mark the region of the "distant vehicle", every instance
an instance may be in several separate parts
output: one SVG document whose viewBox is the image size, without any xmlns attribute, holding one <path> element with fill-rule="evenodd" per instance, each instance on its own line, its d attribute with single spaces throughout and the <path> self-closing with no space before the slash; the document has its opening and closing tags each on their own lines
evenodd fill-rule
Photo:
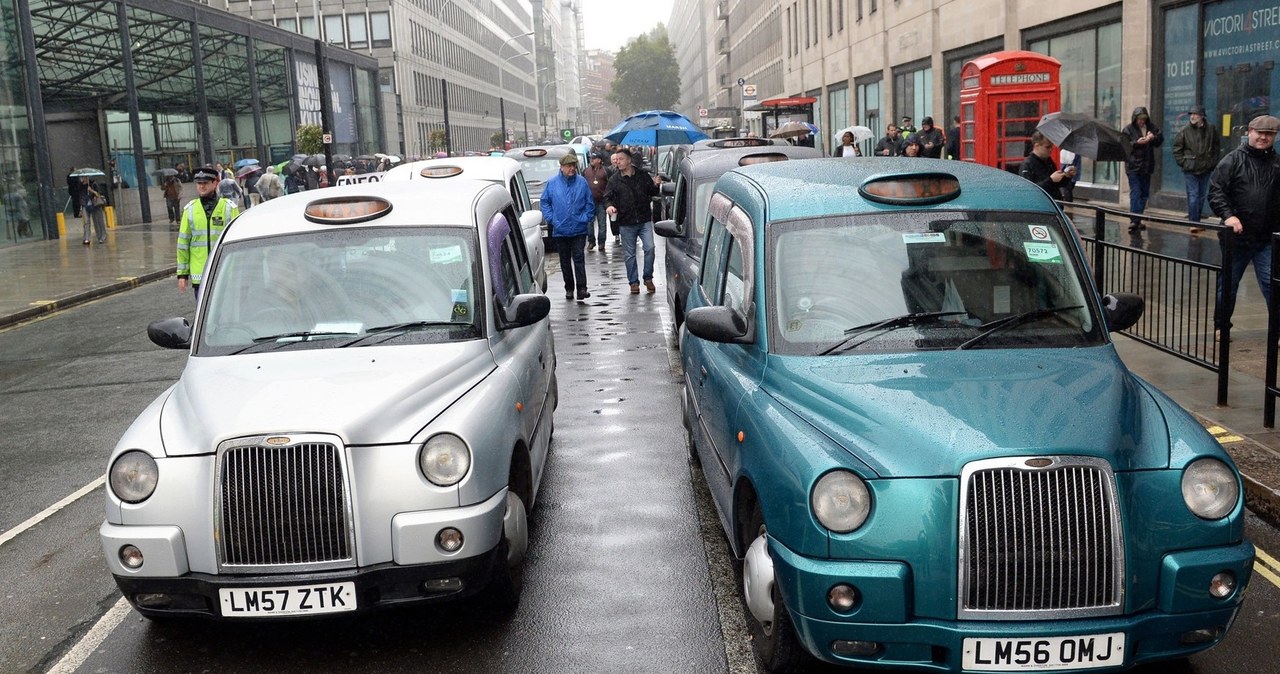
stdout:
<svg viewBox="0 0 1280 674">
<path fill-rule="evenodd" d="M 484 180 L 498 183 L 507 189 L 519 213 L 519 219 L 531 265 L 540 288 L 545 291 L 547 287 L 547 277 L 545 267 L 545 247 L 542 240 L 541 213 L 531 198 L 521 163 L 500 155 L 495 157 L 460 157 L 422 160 L 399 165 L 387 172 L 382 179 L 391 182 L 428 179 L 433 180 L 455 179 L 462 180 Z"/>
<path fill-rule="evenodd" d="M 1005 171 L 964 162 L 922 159 L 860 158 L 777 162 L 737 168 L 721 176 L 710 199 L 703 262 L 688 302 L 681 347 L 684 421 L 731 551 L 742 560 L 742 590 L 753 651 L 768 672 L 800 671 L 809 658 L 861 669 L 966 672 L 1122 671 L 1147 662 L 1184 658 L 1222 642 L 1242 606 L 1256 550 L 1245 536 L 1244 488 L 1231 457 L 1194 417 L 1124 366 L 1108 334 L 1137 323 L 1144 305 L 1136 294 L 1100 297 L 1073 225 L 1042 189 Z"/>
<path fill-rule="evenodd" d="M 569 141 L 569 144 L 576 145 L 585 145 L 589 147 L 598 142 L 602 141 L 604 138 L 602 134 L 593 134 L 589 135 L 584 135 L 576 136 Z"/>
<path fill-rule="evenodd" d="M 540 198 L 546 182 L 559 174 L 560 158 L 570 153 L 578 154 L 577 147 L 565 144 L 553 144 L 512 149 L 505 153 L 506 157 L 517 161 L 521 164 L 533 208 L 540 211 Z M 549 236 L 548 224 L 542 221 L 541 228 L 544 238 Z M 579 154 L 579 171 L 587 165 L 583 156 Z"/>
<path fill-rule="evenodd" d="M 694 146 L 700 149 L 718 149 L 714 152 L 704 151 L 684 154 L 675 183 L 663 183 L 661 189 L 666 197 L 672 200 L 671 219 L 655 222 L 655 233 L 665 238 L 666 284 L 667 298 L 678 334 L 684 319 L 685 305 L 689 290 L 698 278 L 709 203 L 717 179 L 727 171 L 743 166 L 769 162 L 817 158 L 823 156 L 815 149 L 809 147 L 765 144 L 719 149 L 716 145 Z"/>
<path fill-rule="evenodd" d="M 321 616 L 484 595 L 485 603 L 504 612 L 514 609 L 521 593 L 530 517 L 546 462 L 558 397 L 549 299 L 537 290 L 509 192 L 490 181 L 453 180 L 342 186 L 284 196 L 253 208 L 228 225 L 213 253 L 194 327 L 183 317 L 155 321 L 147 330 L 156 345 L 191 351 L 181 378 L 136 418 L 107 460 L 106 519 L 98 530 L 107 565 L 124 597 L 148 619 L 199 617 L 240 621 Z"/>
</svg>

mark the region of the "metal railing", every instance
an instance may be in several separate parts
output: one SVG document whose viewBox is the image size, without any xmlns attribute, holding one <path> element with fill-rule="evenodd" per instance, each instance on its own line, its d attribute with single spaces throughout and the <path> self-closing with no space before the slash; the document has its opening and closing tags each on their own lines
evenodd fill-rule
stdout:
<svg viewBox="0 0 1280 674">
<path fill-rule="evenodd" d="M 1216 244 L 1221 238 L 1222 261 L 1217 265 L 1146 250 L 1107 239 L 1108 221 L 1120 232 L 1132 215 L 1129 211 L 1073 202 L 1059 202 L 1070 218 L 1077 211 L 1092 212 L 1092 237 L 1087 234 L 1089 217 L 1073 217 L 1092 266 L 1096 285 L 1101 294 L 1121 292 L 1136 294 L 1144 298 L 1146 305 L 1142 318 L 1124 334 L 1151 347 L 1217 373 L 1217 405 L 1227 405 L 1230 355 L 1229 328 L 1223 328 L 1220 340 L 1216 339 L 1213 319 L 1217 286 L 1223 269 L 1230 269 L 1234 232 L 1220 225 L 1147 215 L 1140 216 L 1142 222 L 1163 224 L 1183 228 L 1198 227 L 1206 230 L 1205 237 Z M 1227 284 L 1224 293 L 1234 294 L 1231 284 Z"/>
<path fill-rule="evenodd" d="M 1271 248 L 1271 264 L 1270 295 L 1267 305 L 1268 323 L 1266 349 L 1264 400 L 1264 427 L 1275 428 L 1275 417 L 1276 399 L 1280 392 L 1277 388 L 1278 339 L 1280 339 L 1280 314 L 1277 310 L 1277 301 L 1280 297 L 1280 284 L 1277 280 L 1276 273 L 1280 268 L 1280 235 L 1273 234 Z"/>
</svg>

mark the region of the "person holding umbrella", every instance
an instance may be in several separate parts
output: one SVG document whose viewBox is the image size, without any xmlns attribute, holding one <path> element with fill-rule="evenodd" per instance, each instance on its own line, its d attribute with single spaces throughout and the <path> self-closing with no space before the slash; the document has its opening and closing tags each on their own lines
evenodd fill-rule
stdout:
<svg viewBox="0 0 1280 674">
<path fill-rule="evenodd" d="M 861 149 L 856 145 L 854 135 L 852 131 L 845 131 L 841 138 L 841 145 L 834 149 L 833 156 L 840 157 L 862 157 Z"/>
<path fill-rule="evenodd" d="M 1189 114 L 1190 122 L 1176 134 L 1173 146 L 1173 155 L 1176 162 L 1183 171 L 1188 207 L 1188 220 L 1199 223 L 1201 219 L 1202 207 L 1207 196 L 1210 175 L 1217 164 L 1220 153 L 1220 137 L 1215 127 L 1206 120 L 1204 107 L 1198 104 L 1190 107 Z M 1198 227 L 1192 227 L 1189 232 L 1198 233 L 1202 229 Z"/>
<path fill-rule="evenodd" d="M 164 179 L 162 190 L 166 203 L 167 212 L 170 225 L 177 225 L 181 215 L 181 181 L 176 171 L 171 175 L 167 175 Z"/>
<path fill-rule="evenodd" d="M 1140 106 L 1133 110 L 1131 121 L 1122 131 L 1132 141 L 1132 150 L 1126 162 L 1126 173 L 1128 180 L 1131 217 L 1130 232 L 1136 232 L 1146 228 L 1139 217 L 1144 211 L 1150 195 L 1151 176 L 1155 169 L 1156 161 L 1156 149 L 1163 144 L 1163 136 L 1161 130 L 1150 118 L 1147 108 Z"/>
</svg>

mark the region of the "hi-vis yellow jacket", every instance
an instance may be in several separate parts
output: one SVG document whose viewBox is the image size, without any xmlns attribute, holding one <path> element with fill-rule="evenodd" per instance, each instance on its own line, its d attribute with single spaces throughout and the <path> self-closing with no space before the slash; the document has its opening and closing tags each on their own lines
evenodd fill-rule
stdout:
<svg viewBox="0 0 1280 674">
<path fill-rule="evenodd" d="M 238 215 L 238 208 L 232 200 L 220 198 L 214 208 L 211 216 L 208 220 L 198 197 L 185 205 L 181 218 L 177 246 L 177 277 L 189 277 L 192 284 L 202 283 L 206 263 L 225 226 Z"/>
</svg>

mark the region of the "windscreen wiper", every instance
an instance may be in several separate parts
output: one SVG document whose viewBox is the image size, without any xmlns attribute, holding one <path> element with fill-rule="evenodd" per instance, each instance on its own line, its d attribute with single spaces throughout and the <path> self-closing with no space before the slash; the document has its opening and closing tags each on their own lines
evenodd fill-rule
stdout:
<svg viewBox="0 0 1280 674">
<path fill-rule="evenodd" d="M 366 334 L 358 336 L 342 344 L 337 348 L 343 348 L 354 345 L 374 336 L 384 335 L 388 337 L 393 336 L 387 333 L 403 333 L 408 331 L 434 327 L 456 327 L 458 323 L 443 321 L 411 321 L 374 327 L 367 330 Z"/>
<path fill-rule="evenodd" d="M 349 336 L 357 333 L 346 331 L 316 331 L 296 331 L 253 338 L 253 343 L 230 354 L 235 355 L 266 344 L 291 344 L 309 341 L 317 337 L 330 337 Z"/>
<path fill-rule="evenodd" d="M 853 348 L 882 334 L 898 328 L 928 323 L 937 322 L 946 317 L 968 315 L 968 311 L 939 311 L 906 314 L 874 322 L 852 327 L 844 331 L 845 337 L 830 347 L 818 353 L 818 355 L 827 355 L 837 351 Z M 854 342 L 860 335 L 879 330 L 884 331 L 858 342 Z"/>
<path fill-rule="evenodd" d="M 981 333 L 956 347 L 959 350 L 969 349 L 983 341 L 992 334 L 1035 320 L 1071 310 L 1080 309 L 1082 305 L 1067 306 L 1038 309 L 1010 316 L 992 321 L 980 326 Z"/>
</svg>

